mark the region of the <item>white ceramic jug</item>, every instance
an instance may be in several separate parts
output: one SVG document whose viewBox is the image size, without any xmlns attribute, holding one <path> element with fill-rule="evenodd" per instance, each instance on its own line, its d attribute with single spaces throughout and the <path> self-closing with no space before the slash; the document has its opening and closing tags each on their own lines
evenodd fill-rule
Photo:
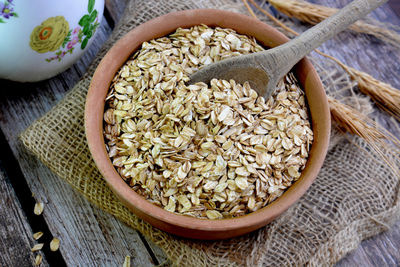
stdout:
<svg viewBox="0 0 400 267">
<path fill-rule="evenodd" d="M 100 24 L 103 16 L 104 0 L 23 0 L 0 0 L 0 78 L 24 82 L 33 82 L 49 78 L 65 70 L 78 60 L 94 39 L 94 35 Z"/>
</svg>

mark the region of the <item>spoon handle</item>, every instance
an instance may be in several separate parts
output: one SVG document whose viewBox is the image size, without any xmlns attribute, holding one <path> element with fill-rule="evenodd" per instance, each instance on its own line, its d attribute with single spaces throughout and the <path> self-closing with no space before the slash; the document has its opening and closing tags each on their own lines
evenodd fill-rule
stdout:
<svg viewBox="0 0 400 267">
<path fill-rule="evenodd" d="M 363 17 L 384 3 L 389 0 L 355 0 L 336 13 L 292 40 L 280 46 L 275 49 L 275 57 L 278 68 L 274 70 L 276 75 L 281 76 L 289 72 L 292 67 L 305 56 L 326 41 L 345 29 L 354 22 Z"/>
</svg>

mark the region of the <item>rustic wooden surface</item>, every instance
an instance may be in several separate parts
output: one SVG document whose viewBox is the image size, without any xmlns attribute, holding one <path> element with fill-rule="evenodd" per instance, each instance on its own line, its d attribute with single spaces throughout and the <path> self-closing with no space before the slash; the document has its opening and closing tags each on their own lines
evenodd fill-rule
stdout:
<svg viewBox="0 0 400 267">
<path fill-rule="evenodd" d="M 23 211 L 16 195 L 4 169 L 4 163 L 0 162 L 0 222 L 0 250 L 1 254 L 0 259 L 0 266 L 28 266 L 33 262 L 35 257 L 33 253 L 27 253 L 33 245 L 32 236 L 32 229 Z M 46 259 L 43 257 L 43 266 L 48 266 Z M 21 251 L 25 252 L 21 256 Z"/>
<path fill-rule="evenodd" d="M 65 72 L 49 80 L 32 84 L 24 84 L 0 80 L 0 147 L 2 151 L 0 158 L 0 266 L 29 266 L 33 264 L 34 256 L 30 249 L 37 241 L 33 241 L 32 234 L 37 231 L 44 231 L 44 236 L 38 241 L 45 242 L 43 266 L 121 266 L 126 255 L 131 255 L 132 266 L 150 266 L 164 262 L 165 258 L 161 250 L 136 231 L 121 223 L 113 217 L 95 207 L 50 171 L 38 160 L 24 149 L 18 140 L 19 133 L 54 106 L 80 78 L 120 17 L 125 5 L 125 1 L 107 0 L 106 5 L 105 17 L 97 34 L 95 42 L 79 62 Z M 337 57 L 349 65 L 369 73 L 375 77 L 391 84 L 400 89 L 400 53 L 377 40 L 366 41 L 355 34 L 344 33 L 323 45 L 321 50 Z M 364 241 L 359 248 L 340 261 L 336 266 L 400 266 L 400 221 L 391 230 Z M 394 12 L 396 4 L 390 6 L 386 5 L 373 13 L 374 17 L 382 21 L 389 22 L 400 26 L 400 19 Z M 54 235 L 61 240 L 60 252 L 50 252 L 47 245 Z M 44 215 L 38 216 L 33 214 L 34 201 L 41 201 L 45 203 Z M 350 1 L 347 0 L 334 1 L 327 0 L 315 0 L 314 2 L 339 7 Z M 388 121 L 387 117 L 380 115 L 383 121 Z M 385 123 L 389 129 L 391 123 Z"/>
</svg>

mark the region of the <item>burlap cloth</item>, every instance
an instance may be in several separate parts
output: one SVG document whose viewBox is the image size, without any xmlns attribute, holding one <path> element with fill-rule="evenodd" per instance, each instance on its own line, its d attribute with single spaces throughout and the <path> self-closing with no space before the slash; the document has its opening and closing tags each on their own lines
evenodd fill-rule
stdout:
<svg viewBox="0 0 400 267">
<path fill-rule="evenodd" d="M 31 125 L 21 136 L 22 142 L 54 172 L 69 183 L 90 201 L 145 235 L 162 248 L 167 256 L 173 263 L 184 266 L 227 265 L 292 266 L 305 265 L 330 265 L 335 263 L 347 253 L 357 247 L 362 240 L 387 229 L 399 216 L 399 180 L 391 171 L 367 145 L 363 140 L 354 137 L 345 138 L 333 129 L 331 146 L 323 167 L 315 182 L 298 203 L 269 225 L 253 233 L 233 239 L 215 242 L 203 242 L 178 238 L 154 228 L 137 217 L 124 207 L 107 186 L 92 160 L 87 144 L 84 131 L 84 103 L 91 77 L 100 59 L 115 41 L 131 29 L 150 19 L 166 13 L 178 10 L 210 7 L 241 12 L 246 12 L 239 0 L 197 0 L 181 1 L 175 0 L 157 1 L 137 0 L 128 2 L 128 7 L 124 16 L 82 79 L 51 111 Z M 368 113 L 372 110 L 369 100 L 355 94 L 351 82 L 336 66 L 327 67 L 326 63 L 323 68 L 318 68 L 328 93 L 336 98 Z"/>
</svg>

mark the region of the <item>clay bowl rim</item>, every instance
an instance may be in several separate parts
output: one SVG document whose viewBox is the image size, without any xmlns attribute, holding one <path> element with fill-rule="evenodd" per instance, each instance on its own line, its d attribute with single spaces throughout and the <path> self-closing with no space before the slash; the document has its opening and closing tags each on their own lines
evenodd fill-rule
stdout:
<svg viewBox="0 0 400 267">
<path fill-rule="evenodd" d="M 146 22 L 128 32 L 111 47 L 99 64 L 93 76 L 87 96 L 85 108 L 85 130 L 90 151 L 97 166 L 109 186 L 125 205 L 136 213 L 139 217 L 168 232 L 187 237 L 194 237 L 190 234 L 174 230 L 173 227 L 207 233 L 229 232 L 228 236 L 216 236 L 217 239 L 237 236 L 254 230 L 267 224 L 294 204 L 306 191 L 315 179 L 323 163 L 327 152 L 331 125 L 327 97 L 320 79 L 314 68 L 308 60 L 304 59 L 296 65 L 295 71 L 299 71 L 299 78 L 306 93 L 307 100 L 310 94 L 316 101 L 308 101 L 314 135 L 314 139 L 306 166 L 300 178 L 280 197 L 265 207 L 255 212 L 235 218 L 215 220 L 201 219 L 176 214 L 165 210 L 152 204 L 139 195 L 126 184 L 117 172 L 108 157 L 103 136 L 103 119 L 105 99 L 110 84 L 117 71 L 143 42 L 169 34 L 179 27 L 188 27 L 201 24 L 231 28 L 236 30 L 240 33 L 253 36 L 259 41 L 264 38 L 261 42 L 264 46 L 273 47 L 289 40 L 274 28 L 256 19 L 240 14 L 227 11 L 212 9 L 198 9 L 169 13 Z M 208 239 L 215 239 L 200 235 L 193 238 Z"/>
</svg>

